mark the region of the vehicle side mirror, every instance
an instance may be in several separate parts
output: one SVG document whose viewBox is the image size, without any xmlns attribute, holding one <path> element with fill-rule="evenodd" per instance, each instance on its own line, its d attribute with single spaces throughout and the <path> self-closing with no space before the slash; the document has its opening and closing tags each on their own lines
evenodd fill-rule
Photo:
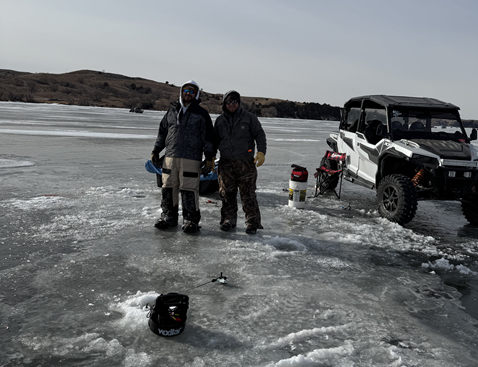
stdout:
<svg viewBox="0 0 478 367">
<path fill-rule="evenodd" d="M 470 136 L 470 140 L 477 140 L 478 136 L 478 134 L 476 128 L 473 128 Z"/>
</svg>

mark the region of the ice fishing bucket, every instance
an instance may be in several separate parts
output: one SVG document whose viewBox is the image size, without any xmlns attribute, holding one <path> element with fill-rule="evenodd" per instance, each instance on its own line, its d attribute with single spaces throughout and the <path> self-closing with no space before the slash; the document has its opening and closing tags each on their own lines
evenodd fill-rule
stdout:
<svg viewBox="0 0 478 367">
<path fill-rule="evenodd" d="M 307 186 L 308 172 L 305 167 L 298 166 L 294 164 L 291 166 L 293 169 L 291 174 L 291 178 L 289 182 L 289 200 L 288 204 L 290 207 L 301 208 L 305 207 L 306 194 Z"/>
</svg>

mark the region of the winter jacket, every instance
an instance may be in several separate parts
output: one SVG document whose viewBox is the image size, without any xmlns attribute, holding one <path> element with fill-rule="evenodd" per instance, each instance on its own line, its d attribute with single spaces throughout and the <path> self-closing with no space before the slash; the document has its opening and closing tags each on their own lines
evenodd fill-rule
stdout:
<svg viewBox="0 0 478 367">
<path fill-rule="evenodd" d="M 183 107 L 181 98 L 177 101 L 171 103 L 167 112 L 160 123 L 157 139 L 154 146 L 153 151 L 159 153 L 165 148 L 165 157 L 182 158 L 201 161 L 203 152 L 207 160 L 211 160 L 213 156 L 213 143 L 214 133 L 211 119 L 208 112 L 200 106 L 199 91 L 197 92 L 196 99 L 190 103 L 182 116 L 178 115 Z M 185 83 L 183 86 L 187 84 L 197 84 L 191 81 Z"/>
<path fill-rule="evenodd" d="M 232 116 L 223 105 L 223 113 L 216 120 L 214 126 L 214 151 L 220 150 L 221 159 L 242 159 L 254 157 L 255 153 L 255 144 L 257 144 L 257 150 L 266 154 L 266 135 L 256 115 L 246 110 L 240 105 L 237 111 Z M 228 96 L 228 92 L 224 97 L 224 101 Z"/>
</svg>

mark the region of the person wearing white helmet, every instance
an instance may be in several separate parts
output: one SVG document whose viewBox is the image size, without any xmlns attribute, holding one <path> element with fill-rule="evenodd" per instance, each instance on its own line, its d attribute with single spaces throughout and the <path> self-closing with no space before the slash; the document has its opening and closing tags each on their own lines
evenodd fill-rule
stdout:
<svg viewBox="0 0 478 367">
<path fill-rule="evenodd" d="M 182 228 L 184 232 L 196 232 L 200 230 L 199 222 L 201 217 L 199 206 L 199 187 L 201 171 L 201 165 L 203 152 L 206 158 L 206 169 L 213 170 L 213 127 L 209 113 L 199 105 L 201 101 L 199 97 L 200 91 L 198 84 L 194 80 L 189 80 L 181 87 L 179 100 L 171 103 L 159 126 L 158 135 L 150 158 L 155 166 L 161 166 L 159 154 L 165 148 L 165 157 L 162 163 L 162 196 L 161 205 L 162 211 L 161 216 L 154 226 L 162 231 L 178 225 L 178 211 L 179 195 L 181 195 L 183 222 Z"/>
</svg>

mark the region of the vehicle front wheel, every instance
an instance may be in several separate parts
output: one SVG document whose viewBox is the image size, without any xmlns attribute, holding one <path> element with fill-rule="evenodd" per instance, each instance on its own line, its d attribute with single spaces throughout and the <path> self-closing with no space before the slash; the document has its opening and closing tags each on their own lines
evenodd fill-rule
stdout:
<svg viewBox="0 0 478 367">
<path fill-rule="evenodd" d="M 473 225 L 478 225 L 478 198 L 475 194 L 475 196 L 469 197 L 461 201 L 462 209 L 463 213 L 468 222 Z"/>
<path fill-rule="evenodd" d="M 393 222 L 395 222 L 401 225 L 408 223 L 414 218 L 417 208 L 417 195 L 415 187 L 409 178 L 400 174 L 392 174 L 383 178 L 378 185 L 377 194 L 378 209 L 381 216 Z"/>
</svg>

